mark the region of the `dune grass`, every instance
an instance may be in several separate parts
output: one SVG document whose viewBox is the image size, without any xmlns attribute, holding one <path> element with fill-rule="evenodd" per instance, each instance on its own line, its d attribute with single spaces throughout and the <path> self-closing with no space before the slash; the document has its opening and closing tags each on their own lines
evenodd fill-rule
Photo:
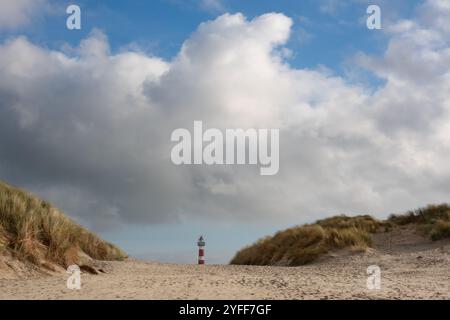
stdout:
<svg viewBox="0 0 450 320">
<path fill-rule="evenodd" d="M 388 220 L 390 222 L 397 225 L 404 225 L 415 224 L 420 232 L 434 240 L 440 240 L 446 238 L 450 238 L 450 205 L 446 204 L 439 205 L 430 205 L 426 207 L 413 210 L 401 215 L 391 215 Z"/>
<path fill-rule="evenodd" d="M 74 222 L 60 211 L 47 202 L 40 199 L 21 190 L 0 182 L 0 254 L 7 249 L 19 258 L 28 260 L 36 264 L 54 263 L 65 267 L 76 262 L 80 251 L 97 260 L 122 260 L 126 258 L 126 254 L 115 246 L 102 240 L 96 235 L 90 232 Z"/>
<path fill-rule="evenodd" d="M 348 217 L 343 215 L 320 220 L 313 224 L 295 227 L 277 233 L 273 236 L 262 239 L 256 243 L 239 251 L 232 260 L 230 264 L 259 265 L 277 265 L 294 266 L 307 264 L 315 260 L 320 256 L 332 250 L 347 248 L 358 251 L 364 250 L 372 245 L 372 240 L 370 234 L 386 224 L 369 216 Z"/>
<path fill-rule="evenodd" d="M 292 228 L 279 232 L 272 236 L 261 239 L 254 244 L 246 247 L 236 253 L 230 263 L 241 265 L 274 265 L 295 266 L 307 264 L 316 260 L 322 255 L 334 250 L 345 248 L 356 251 L 362 251 L 372 246 L 372 234 L 378 232 L 388 232 L 397 227 L 414 224 L 422 234 L 434 241 L 450 237 L 450 207 L 447 203 L 440 205 L 430 205 L 424 208 L 416 209 L 400 215 L 391 215 L 388 220 L 384 221 L 377 220 L 368 215 L 350 217 L 343 215 L 320 220 L 313 224 L 305 225 Z"/>
</svg>

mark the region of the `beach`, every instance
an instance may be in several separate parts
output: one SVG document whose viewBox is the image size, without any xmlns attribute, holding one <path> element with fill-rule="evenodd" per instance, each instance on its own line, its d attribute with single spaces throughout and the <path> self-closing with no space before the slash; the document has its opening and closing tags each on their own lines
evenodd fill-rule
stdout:
<svg viewBox="0 0 450 320">
<path fill-rule="evenodd" d="M 362 254 L 350 254 L 336 253 L 335 256 L 310 265 L 297 267 L 212 265 L 196 265 L 164 264 L 134 260 L 119 262 L 101 262 L 101 271 L 97 275 L 81 273 L 81 290 L 69 290 L 66 285 L 68 275 L 64 272 L 53 272 L 48 275 L 30 275 L 13 279 L 0 279 L 0 299 L 57 299 L 160 299 L 164 300 L 179 299 L 225 299 L 229 300 L 240 299 L 296 299 L 450 299 L 450 247 L 446 245 L 421 251 L 388 253 L 371 250 Z M 371 265 L 378 265 L 381 270 L 381 285 L 379 290 L 368 290 L 367 285 L 367 267 Z"/>
</svg>

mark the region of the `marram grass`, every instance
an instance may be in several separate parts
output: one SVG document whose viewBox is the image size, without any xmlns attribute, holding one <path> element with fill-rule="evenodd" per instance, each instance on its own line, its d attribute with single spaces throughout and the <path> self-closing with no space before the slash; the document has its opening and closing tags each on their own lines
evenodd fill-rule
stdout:
<svg viewBox="0 0 450 320">
<path fill-rule="evenodd" d="M 320 220 L 313 224 L 299 226 L 278 232 L 274 235 L 261 239 L 255 243 L 238 251 L 230 263 L 238 265 L 272 265 L 295 266 L 303 265 L 313 262 L 323 255 L 331 251 L 341 249 L 349 249 L 353 251 L 364 251 L 372 246 L 372 234 L 379 232 L 389 232 L 395 227 L 410 224 L 414 224 L 418 231 L 433 240 L 439 240 L 445 238 L 450 238 L 450 206 L 446 204 L 432 205 L 400 215 L 393 215 L 386 221 L 381 221 L 367 215 L 352 217 L 342 215 Z"/>
<path fill-rule="evenodd" d="M 122 260 L 126 258 L 126 254 L 119 248 L 101 239 L 95 234 L 77 224 L 59 210 L 47 202 L 21 190 L 0 182 L 0 254 L 7 250 L 19 258 L 24 259 L 36 264 L 44 264 L 53 263 L 65 267 L 76 262 L 81 251 L 94 259 L 101 260 Z"/>
</svg>

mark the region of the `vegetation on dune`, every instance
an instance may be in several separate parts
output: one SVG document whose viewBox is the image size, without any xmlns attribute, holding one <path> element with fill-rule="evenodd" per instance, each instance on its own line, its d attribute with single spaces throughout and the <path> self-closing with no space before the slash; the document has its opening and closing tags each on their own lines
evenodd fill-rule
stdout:
<svg viewBox="0 0 450 320">
<path fill-rule="evenodd" d="M 256 243 L 239 251 L 232 260 L 230 264 L 261 265 L 285 265 L 290 266 L 303 265 L 311 262 L 315 260 L 321 255 L 335 249 L 350 248 L 353 250 L 364 250 L 372 244 L 370 233 L 375 232 L 385 224 L 369 216 L 359 216 L 355 217 L 339 216 L 321 220 L 313 224 L 295 227 L 277 233 L 273 236 L 262 239 Z"/>
<path fill-rule="evenodd" d="M 377 220 L 367 215 L 352 217 L 342 215 L 320 220 L 313 224 L 294 227 L 262 239 L 253 244 L 238 251 L 230 263 L 241 265 L 274 265 L 295 266 L 307 264 L 316 260 L 322 255 L 334 250 L 347 248 L 356 251 L 363 251 L 372 246 L 372 234 L 379 232 L 388 232 L 397 227 L 414 223 L 423 234 L 433 240 L 439 240 L 445 238 L 450 238 L 450 205 L 444 204 L 442 205 L 431 205 L 427 207 L 415 210 L 399 215 L 393 215 L 386 221 Z"/>
<path fill-rule="evenodd" d="M 25 259 L 37 264 L 54 263 L 65 267 L 77 261 L 79 253 L 82 252 L 94 259 L 101 260 L 122 260 L 126 258 L 126 254 L 115 246 L 102 240 L 96 235 L 90 232 L 74 222 L 60 211 L 48 203 L 23 191 L 0 182 L 0 254 L 6 250 L 10 251 L 19 258 Z"/>
<path fill-rule="evenodd" d="M 407 225 L 413 225 L 423 234 L 433 240 L 450 238 L 450 204 L 429 205 L 429 206 L 398 215 L 392 215 L 384 222 L 367 215 L 352 217 L 342 215 L 320 220 L 314 223 L 291 228 L 262 239 L 236 253 L 230 264 L 251 265 L 275 265 L 294 266 L 307 264 L 316 260 L 322 255 L 337 249 L 349 249 L 353 251 L 363 251 L 372 246 L 372 233 L 387 232 L 393 229 Z M 77 261 L 81 252 L 96 260 L 122 260 L 126 258 L 126 254 L 114 245 L 106 242 L 74 222 L 60 211 L 48 203 L 21 190 L 0 182 L 0 255 L 6 251 L 11 252 L 19 258 L 28 260 L 36 264 L 45 265 L 49 263 L 57 264 L 65 267 Z"/>
<path fill-rule="evenodd" d="M 434 240 L 438 240 L 446 238 L 450 238 L 450 205 L 446 204 L 439 205 L 430 205 L 426 207 L 410 211 L 402 215 L 391 215 L 388 220 L 390 222 L 396 225 L 404 225 L 415 224 L 420 232 Z"/>
</svg>

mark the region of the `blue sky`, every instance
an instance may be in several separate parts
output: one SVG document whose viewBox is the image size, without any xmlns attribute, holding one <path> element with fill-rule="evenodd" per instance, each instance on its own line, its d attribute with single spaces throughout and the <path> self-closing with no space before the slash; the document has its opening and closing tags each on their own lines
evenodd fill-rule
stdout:
<svg viewBox="0 0 450 320">
<path fill-rule="evenodd" d="M 57 48 L 66 42 L 75 46 L 95 28 L 102 30 L 108 37 L 113 51 L 119 51 L 123 48 L 132 44 L 149 53 L 167 59 L 173 58 L 178 52 L 182 44 L 201 23 L 213 19 L 221 14 L 241 12 L 250 19 L 259 15 L 270 12 L 280 12 L 292 18 L 294 22 L 291 37 L 287 46 L 294 53 L 290 61 L 293 67 L 312 68 L 323 65 L 337 72 L 342 72 L 342 65 L 354 52 L 381 53 L 386 46 L 386 39 L 381 32 L 374 32 L 365 28 L 366 9 L 369 1 L 359 0 L 340 1 L 326 0 L 321 1 L 313 0 L 294 1 L 252 0 L 241 1 L 233 0 L 221 0 L 220 8 L 204 5 L 205 0 L 169 0 L 95 1 L 81 0 L 76 2 L 64 1 L 54 1 L 50 14 L 42 15 L 33 22 L 32 28 L 28 27 L 17 30 L 3 32 L 2 38 L 17 34 L 25 34 L 34 42 L 41 44 L 50 48 Z M 379 4 L 383 10 L 383 22 L 387 25 L 397 20 L 411 15 L 420 1 L 412 0 L 379 1 L 373 0 L 369 4 Z M 82 30 L 70 31 L 64 28 L 66 17 L 64 7 L 72 3 L 79 5 L 82 10 Z"/>
<path fill-rule="evenodd" d="M 385 70 L 380 68 L 374 72 L 365 71 L 364 76 L 353 79 L 351 70 L 360 68 L 355 63 L 355 56 L 361 52 L 369 56 L 382 57 L 393 36 L 384 31 L 404 19 L 413 19 L 417 14 L 417 6 L 423 2 L 418 0 L 367 1 L 363 0 L 336 1 L 332 0 L 307 0 L 299 1 L 277 0 L 208 0 L 140 0 L 120 1 L 106 0 L 53 1 L 49 0 L 43 8 L 35 8 L 28 23 L 10 28 L 0 28 L 0 42 L 4 43 L 19 36 L 26 36 L 28 42 L 45 50 L 66 52 L 67 46 L 77 47 L 82 40 L 91 36 L 92 30 L 99 29 L 107 36 L 112 55 L 132 51 L 139 51 L 147 57 L 157 57 L 169 64 L 174 60 L 184 42 L 194 34 L 201 23 L 212 20 L 226 13 L 243 13 L 249 21 L 265 13 L 277 12 L 291 18 L 293 23 L 289 40 L 283 47 L 291 53 L 284 60 L 293 69 L 321 70 L 320 75 L 326 74 L 338 77 L 345 82 L 356 83 L 358 87 L 369 91 L 374 90 L 389 83 L 389 76 L 379 77 Z M 347 208 L 356 208 L 350 213 L 368 213 L 355 211 L 364 207 L 363 200 L 355 206 L 347 206 L 342 199 L 333 199 L 334 206 L 313 206 L 310 213 L 296 217 L 292 213 L 289 219 L 233 219 L 219 219 L 189 215 L 175 221 L 122 223 L 118 228 L 96 228 L 107 239 L 120 245 L 133 256 L 167 262 L 195 262 L 196 256 L 195 242 L 199 234 L 205 234 L 207 243 L 207 262 L 226 263 L 237 249 L 261 237 L 286 227 L 313 221 L 317 217 L 340 213 Z M 86 214 L 81 214 L 82 218 L 70 211 L 71 205 L 54 190 L 59 184 L 55 182 L 38 182 L 16 177 L 0 166 L 0 173 L 5 177 L 11 176 L 10 182 L 26 187 L 52 200 L 81 222 L 89 224 Z M 381 6 L 383 30 L 367 30 L 365 23 L 367 4 L 377 4 Z M 82 12 L 82 30 L 67 30 L 65 8 L 70 4 L 80 5 Z M 353 170 L 359 174 L 359 165 L 341 171 L 342 177 L 351 172 L 349 180 L 354 179 Z M 414 198 L 416 190 L 405 197 L 398 186 L 396 199 Z M 367 191 L 372 195 L 385 188 L 384 182 Z M 111 198 L 108 208 L 122 207 L 119 200 Z M 393 210 L 406 207 L 405 202 L 389 206 Z M 95 183 L 93 182 L 79 193 L 93 191 Z M 317 196 L 305 190 L 305 197 L 312 201 Z M 398 179 L 408 185 L 410 176 Z M 388 163 L 387 159 L 381 159 L 376 165 Z M 367 168 L 367 176 L 373 179 L 371 169 Z M 351 190 L 360 190 L 360 186 L 351 185 Z M 298 177 L 300 182 L 308 174 L 304 173 Z M 356 88 L 343 86 L 343 90 L 352 90 Z M 332 212 L 320 210 L 322 208 L 332 208 Z M 381 209 L 377 204 L 367 208 Z M 79 185 L 69 186 L 78 190 Z M 382 153 L 371 150 L 374 155 Z M 317 202 L 328 201 L 326 197 Z M 328 75 L 323 82 L 328 84 Z M 51 85 L 48 94 L 53 94 Z M 379 216 L 388 215 L 388 210 Z M 114 101 L 113 94 L 108 101 Z M 353 97 L 347 101 L 359 100 Z"/>
</svg>

